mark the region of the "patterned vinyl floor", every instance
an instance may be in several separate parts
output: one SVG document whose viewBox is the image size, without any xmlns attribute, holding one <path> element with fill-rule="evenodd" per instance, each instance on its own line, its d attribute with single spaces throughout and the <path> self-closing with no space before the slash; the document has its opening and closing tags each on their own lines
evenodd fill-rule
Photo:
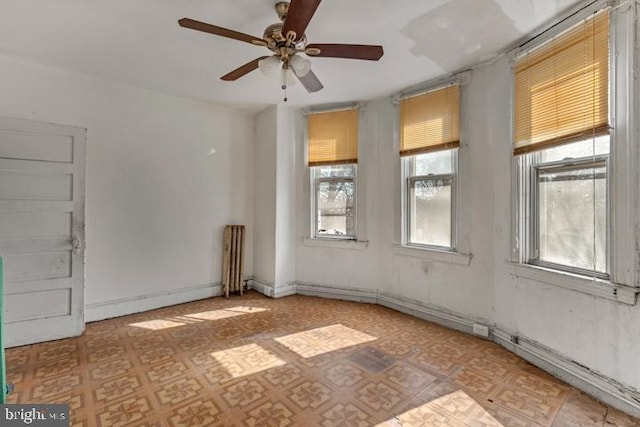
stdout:
<svg viewBox="0 0 640 427">
<path fill-rule="evenodd" d="M 495 344 L 378 306 L 300 296 L 272 300 L 253 292 L 241 297 L 215 298 L 89 324 L 83 336 L 7 350 L 8 377 L 16 386 L 9 403 L 69 403 L 73 426 L 493 426 L 640 426 L 639 421 L 600 403 L 548 375 Z"/>
</svg>

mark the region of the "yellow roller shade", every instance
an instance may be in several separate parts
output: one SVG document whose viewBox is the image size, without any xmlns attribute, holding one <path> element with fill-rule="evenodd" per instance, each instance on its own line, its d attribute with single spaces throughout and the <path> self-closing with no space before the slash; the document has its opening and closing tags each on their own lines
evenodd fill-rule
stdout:
<svg viewBox="0 0 640 427">
<path fill-rule="evenodd" d="M 403 99 L 400 104 L 400 155 L 405 156 L 446 149 L 459 147 L 459 137 L 460 97 L 458 84 L 448 87 L 432 91 L 416 96 Z"/>
<path fill-rule="evenodd" d="M 358 109 L 353 109 L 309 114 L 308 118 L 308 166 L 347 164 L 357 163 L 358 145 L 358 119 L 359 113 Z"/>
<path fill-rule="evenodd" d="M 609 133 L 608 108 L 609 64 L 609 11 L 603 11 L 555 38 L 541 47 L 532 51 L 515 62 L 515 106 L 514 155 L 521 154 Z"/>
</svg>

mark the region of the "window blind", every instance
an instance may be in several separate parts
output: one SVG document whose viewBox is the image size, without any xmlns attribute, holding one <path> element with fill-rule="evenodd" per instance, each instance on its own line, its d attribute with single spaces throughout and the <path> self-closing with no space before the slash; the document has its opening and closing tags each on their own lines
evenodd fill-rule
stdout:
<svg viewBox="0 0 640 427">
<path fill-rule="evenodd" d="M 411 97 L 406 98 L 400 101 L 400 155 L 405 156 L 459 147 L 459 137 L 460 97 L 458 84 Z"/>
<path fill-rule="evenodd" d="M 608 109 L 609 61 L 609 11 L 603 11 L 564 33 L 537 49 L 533 50 L 515 62 L 515 96 L 514 155 L 521 154 L 609 133 Z"/>
<path fill-rule="evenodd" d="M 308 166 L 347 164 L 357 163 L 358 145 L 358 125 L 359 109 L 352 109 L 309 114 L 308 119 Z"/>
</svg>

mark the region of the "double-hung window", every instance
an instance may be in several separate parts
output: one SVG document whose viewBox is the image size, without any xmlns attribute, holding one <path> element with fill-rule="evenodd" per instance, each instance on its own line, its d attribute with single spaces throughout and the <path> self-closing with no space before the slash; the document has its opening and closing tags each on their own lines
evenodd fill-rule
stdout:
<svg viewBox="0 0 640 427">
<path fill-rule="evenodd" d="M 609 11 L 604 9 L 545 43 L 517 58 L 514 65 L 515 78 L 514 147 L 518 172 L 519 208 L 519 222 L 518 233 L 520 262 L 595 277 L 608 278 L 610 271 L 610 198 L 609 53 Z"/>
<path fill-rule="evenodd" d="M 402 161 L 404 188 L 404 241 L 405 245 L 452 251 L 456 249 L 456 216 L 457 158 L 460 139 L 459 133 L 460 101 L 459 87 L 457 84 L 434 90 L 414 96 L 406 97 L 400 101 L 400 154 Z"/>
<path fill-rule="evenodd" d="M 350 109 L 308 114 L 308 165 L 310 169 L 312 198 L 311 205 L 312 237 L 317 238 L 328 238 L 356 240 L 356 170 L 358 146 L 359 109 Z"/>
</svg>

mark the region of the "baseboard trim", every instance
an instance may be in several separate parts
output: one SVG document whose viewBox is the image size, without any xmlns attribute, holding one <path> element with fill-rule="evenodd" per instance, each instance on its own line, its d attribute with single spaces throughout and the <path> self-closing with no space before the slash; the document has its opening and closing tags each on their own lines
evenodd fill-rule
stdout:
<svg viewBox="0 0 640 427">
<path fill-rule="evenodd" d="M 274 285 L 272 282 L 264 280 L 258 277 L 254 276 L 249 280 L 249 288 L 254 290 L 270 298 L 274 298 Z"/>
<path fill-rule="evenodd" d="M 296 293 L 302 295 L 336 299 L 377 304 L 377 293 L 373 291 L 357 288 L 340 288 L 327 285 L 308 283 L 304 283 L 298 282 L 296 285 Z"/>
<path fill-rule="evenodd" d="M 466 333 L 473 334 L 473 323 L 479 323 L 486 325 L 486 321 L 478 319 L 473 320 L 451 311 L 446 310 L 442 308 L 426 304 L 395 295 L 380 292 L 377 303 L 383 306 L 429 321 L 436 323 L 449 328 L 461 331 Z"/>
<path fill-rule="evenodd" d="M 525 337 L 515 335 L 499 328 L 493 328 L 494 341 L 505 348 L 545 371 L 575 387 L 597 398 L 607 404 L 636 417 L 640 417 L 640 393 L 586 367 L 561 355 L 549 348 Z"/>
<path fill-rule="evenodd" d="M 87 304 L 85 308 L 85 322 L 97 321 L 155 309 L 222 295 L 222 287 L 221 283 L 211 283 L 174 290 L 143 295 L 96 303 Z"/>
<path fill-rule="evenodd" d="M 268 297 L 273 298 L 279 298 L 296 294 L 296 283 L 292 282 L 282 285 L 277 285 L 269 281 L 264 280 L 254 276 L 249 281 L 249 287 L 254 290 Z"/>
<path fill-rule="evenodd" d="M 457 313 L 445 310 L 442 308 L 424 304 L 418 301 L 388 293 L 382 293 L 375 291 L 359 288 L 342 288 L 326 285 L 310 283 L 298 283 L 296 287 L 297 294 L 377 304 L 454 329 L 469 333 L 473 333 L 473 323 L 478 323 L 487 324 L 486 321 L 479 319 L 470 319 Z"/>
<path fill-rule="evenodd" d="M 291 282 L 283 285 L 276 285 L 274 288 L 274 298 L 279 298 L 288 296 L 295 295 L 297 291 L 297 286 L 295 282 Z"/>
<path fill-rule="evenodd" d="M 519 356 L 573 386 L 599 399 L 605 403 L 636 417 L 640 417 L 640 393 L 616 381 L 587 368 L 526 337 L 518 336 L 517 343 L 512 342 L 513 334 L 494 326 L 490 326 L 490 339 Z M 460 331 L 473 334 L 473 323 L 489 324 L 486 320 L 472 317 L 391 294 L 356 288 L 346 288 L 310 283 L 297 283 L 297 294 L 361 302 L 374 303 Z"/>
</svg>

